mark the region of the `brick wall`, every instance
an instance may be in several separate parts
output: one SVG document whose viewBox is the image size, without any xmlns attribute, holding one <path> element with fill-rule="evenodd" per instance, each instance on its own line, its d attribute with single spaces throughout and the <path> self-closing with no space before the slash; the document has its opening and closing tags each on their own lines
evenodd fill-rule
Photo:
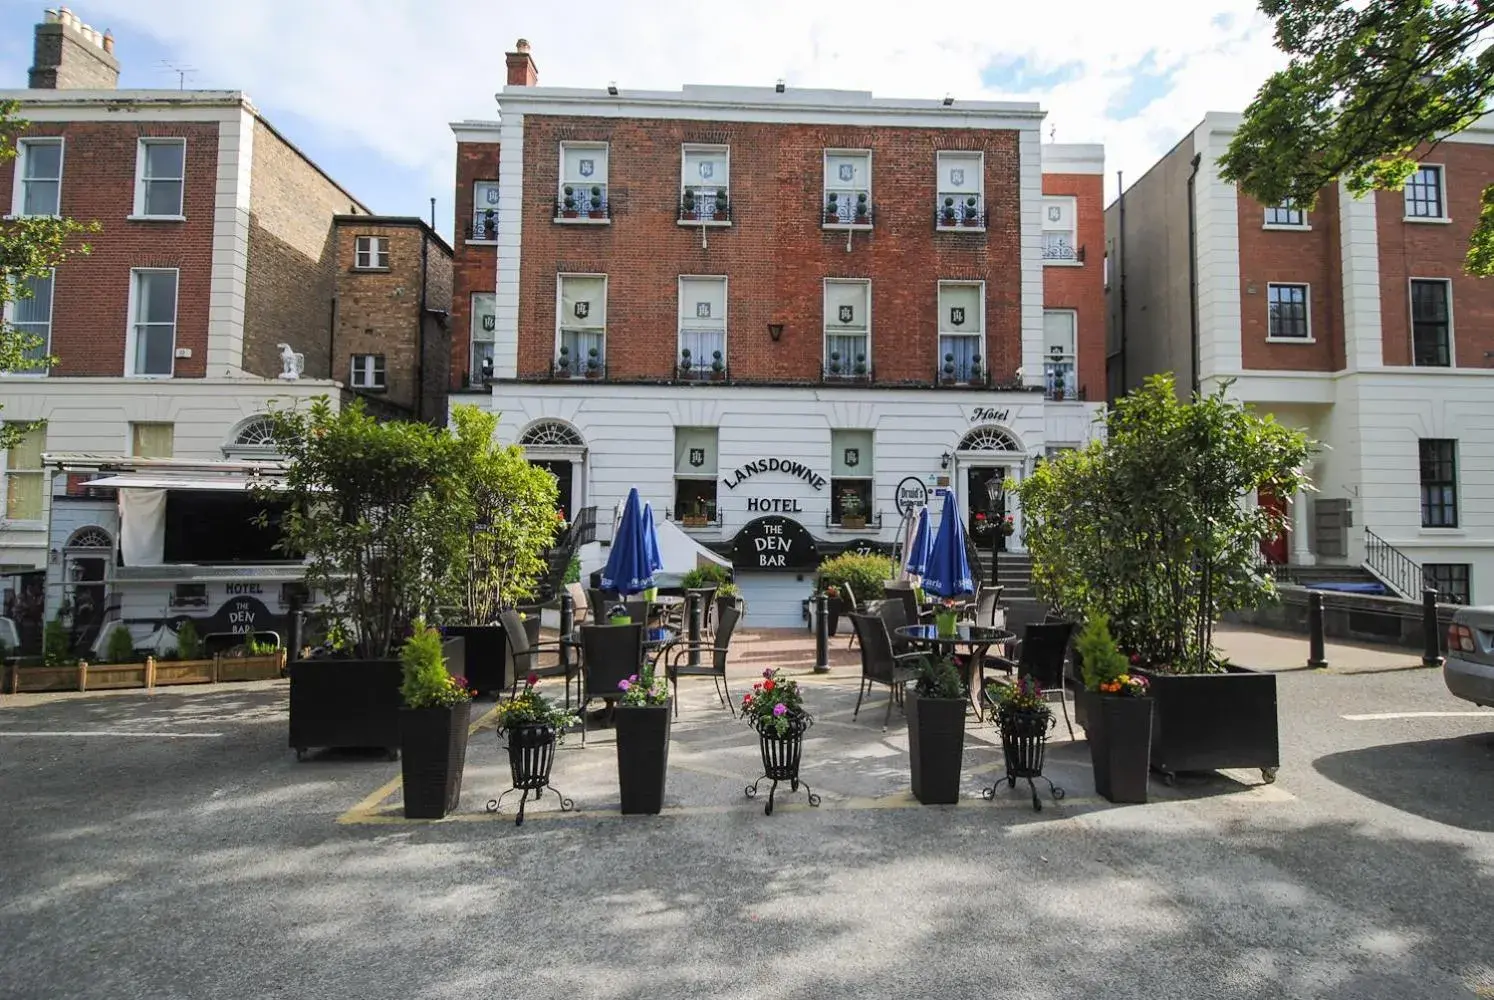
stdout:
<svg viewBox="0 0 1494 1000">
<path fill-rule="evenodd" d="M 499 158 L 499 143 L 458 143 L 455 198 L 453 282 L 450 324 L 450 388 L 460 389 L 470 368 L 471 296 L 475 293 L 492 293 L 496 286 L 496 246 L 468 243 L 468 237 L 474 214 L 473 185 L 476 180 L 498 180 Z"/>
<path fill-rule="evenodd" d="M 416 379 L 420 317 L 421 246 L 424 232 L 418 225 L 362 224 L 347 222 L 338 228 L 336 263 L 337 301 L 335 336 L 332 346 L 332 377 L 351 385 L 350 366 L 353 354 L 384 354 L 387 390 L 378 394 L 390 403 L 412 411 L 416 403 Z M 389 267 L 384 271 L 354 271 L 354 245 L 357 236 L 379 236 L 387 239 Z"/>
<path fill-rule="evenodd" d="M 1379 243 L 1384 363 L 1388 365 L 1410 365 L 1412 358 L 1409 293 L 1409 278 L 1451 278 L 1453 362 L 1460 367 L 1487 368 L 1492 360 L 1484 352 L 1494 351 L 1494 280 L 1466 275 L 1463 266 L 1471 234 L 1479 216 L 1481 191 L 1494 179 L 1494 146 L 1472 143 L 1444 142 L 1434 150 L 1424 148 L 1417 153 L 1425 162 L 1444 164 L 1448 224 L 1405 222 L 1403 192 L 1377 192 L 1376 203 Z"/>
<path fill-rule="evenodd" d="M 1018 135 L 1015 131 L 916 129 L 529 116 L 525 120 L 523 246 L 519 326 L 520 377 L 547 374 L 554 354 L 556 272 L 596 272 L 608 274 L 608 368 L 614 378 L 669 378 L 674 370 L 677 341 L 677 280 L 680 275 L 728 275 L 728 365 L 735 380 L 817 380 L 823 360 L 822 283 L 827 276 L 872 279 L 872 364 L 878 381 L 929 383 L 937 367 L 937 281 L 983 278 L 987 283 L 987 362 L 993 371 L 1014 371 L 1020 364 L 1020 259 Z M 682 143 L 731 144 L 732 226 L 706 233 L 677 225 Z M 610 227 L 554 224 L 561 140 L 610 142 L 609 195 L 614 218 Z M 940 234 L 933 231 L 937 150 L 984 150 L 989 229 L 985 234 Z M 821 231 L 823 152 L 826 148 L 871 149 L 875 230 L 853 233 L 848 254 L 846 231 Z M 768 323 L 784 323 L 781 342 L 770 341 Z"/>
<path fill-rule="evenodd" d="M 1245 370 L 1338 371 L 1345 367 L 1345 333 L 1342 309 L 1342 275 L 1338 187 L 1334 185 L 1322 190 L 1316 207 L 1305 215 L 1309 231 L 1264 229 L 1265 207 L 1243 193 L 1238 196 L 1242 361 Z M 1312 343 L 1269 342 L 1268 284 L 1274 282 L 1309 284 L 1309 329 Z"/>
<path fill-rule="evenodd" d="M 1077 220 L 1076 246 L 1084 250 L 1085 260 L 1078 266 L 1055 265 L 1044 267 L 1044 308 L 1074 309 L 1077 315 L 1077 361 L 1078 383 L 1086 399 L 1102 402 L 1106 396 L 1106 307 L 1104 283 L 1105 225 L 1103 194 L 1104 177 L 1098 174 L 1045 174 L 1043 178 L 1043 194 L 1075 197 Z"/>
<path fill-rule="evenodd" d="M 192 350 L 192 357 L 175 361 L 175 377 L 202 377 L 205 371 L 217 160 L 218 127 L 217 123 L 77 123 L 31 125 L 22 136 L 64 136 L 61 212 L 81 222 L 97 221 L 102 229 L 86 237 L 93 253 L 75 257 L 59 268 L 55 278 L 51 353 L 60 360 L 51 373 L 55 376 L 121 376 L 124 372 L 131 267 L 179 268 L 176 346 Z M 185 222 L 133 222 L 137 142 L 142 137 L 186 138 Z M 12 206 L 14 163 L 0 166 L 0 205 L 7 214 Z"/>
<path fill-rule="evenodd" d="M 256 120 L 251 181 L 249 255 L 246 289 L 243 368 L 253 373 L 272 377 L 282 370 L 277 343 L 287 343 L 305 355 L 305 376 L 346 378 L 347 372 L 332 365 L 329 356 L 329 329 L 337 276 L 334 215 L 363 213 L 351 198 L 262 122 Z"/>
<path fill-rule="evenodd" d="M 453 255 L 450 249 L 430 234 L 425 234 L 427 253 L 426 314 L 423 318 L 424 336 L 424 352 L 422 374 L 424 389 L 420 403 L 420 418 L 442 424 L 446 423 L 446 395 L 450 384 L 452 363 L 450 325 L 455 276 Z"/>
</svg>

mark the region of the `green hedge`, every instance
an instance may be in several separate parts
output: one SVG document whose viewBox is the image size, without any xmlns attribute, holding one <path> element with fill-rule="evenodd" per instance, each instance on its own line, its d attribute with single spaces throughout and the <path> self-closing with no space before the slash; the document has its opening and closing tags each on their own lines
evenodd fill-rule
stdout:
<svg viewBox="0 0 1494 1000">
<path fill-rule="evenodd" d="M 849 552 L 823 560 L 818 569 L 820 591 L 831 585 L 842 587 L 849 586 L 858 608 L 868 601 L 882 599 L 884 585 L 896 576 L 896 561 L 890 557 L 872 554 L 865 555 Z"/>
</svg>

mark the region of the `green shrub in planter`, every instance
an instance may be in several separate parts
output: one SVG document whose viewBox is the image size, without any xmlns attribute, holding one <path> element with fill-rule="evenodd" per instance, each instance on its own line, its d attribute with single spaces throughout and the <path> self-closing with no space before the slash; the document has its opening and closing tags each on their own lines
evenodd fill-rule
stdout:
<svg viewBox="0 0 1494 1000">
<path fill-rule="evenodd" d="M 117 626 L 110 634 L 105 651 L 105 658 L 108 663 L 132 663 L 136 661 L 133 639 L 128 629 L 122 626 Z"/>
<path fill-rule="evenodd" d="M 726 568 L 713 564 L 692 569 L 683 575 L 681 586 L 685 589 L 696 589 L 715 586 L 717 587 L 728 582 L 730 578 L 730 571 Z"/>
<path fill-rule="evenodd" d="M 47 666 L 63 666 L 69 658 L 70 651 L 67 630 L 58 617 L 46 622 L 43 638 L 43 663 Z"/>
<path fill-rule="evenodd" d="M 201 642 L 194 624 L 189 620 L 184 620 L 176 632 L 176 655 L 183 660 L 195 660 L 200 658 L 202 649 Z"/>
<path fill-rule="evenodd" d="M 888 556 L 847 552 L 822 561 L 818 569 L 820 591 L 832 585 L 841 588 L 849 587 L 859 608 L 861 602 L 881 598 L 885 583 L 896 576 L 896 561 Z"/>
</svg>

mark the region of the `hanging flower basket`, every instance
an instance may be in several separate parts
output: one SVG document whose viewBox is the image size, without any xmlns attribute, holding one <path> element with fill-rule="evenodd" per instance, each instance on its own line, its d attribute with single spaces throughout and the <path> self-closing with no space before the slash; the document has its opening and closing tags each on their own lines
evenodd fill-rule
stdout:
<svg viewBox="0 0 1494 1000">
<path fill-rule="evenodd" d="M 771 816 L 778 782 L 788 781 L 792 791 L 797 792 L 802 783 L 799 776 L 804 734 L 814 721 L 802 707 L 797 682 L 783 677 L 778 669 L 770 668 L 764 671 L 764 680 L 756 683 L 753 690 L 745 695 L 742 704 L 742 716 L 759 734 L 760 750 L 764 773 L 744 790 L 748 798 L 755 797 L 761 780 L 772 781 L 764 813 Z M 820 805 L 820 798 L 804 783 L 804 787 L 811 807 Z"/>
<path fill-rule="evenodd" d="M 539 791 L 548 786 L 554 759 L 557 731 L 552 725 L 519 725 L 508 731 L 508 750 L 513 788 L 524 790 Z"/>
<path fill-rule="evenodd" d="M 1028 781 L 1034 811 L 1041 811 L 1042 805 L 1035 786 L 1035 778 L 1047 781 L 1054 801 L 1064 799 L 1065 792 L 1043 774 L 1046 744 L 1049 731 L 1056 725 L 1053 713 L 1047 706 L 1043 691 L 1032 678 L 1019 676 L 1015 684 L 992 686 L 986 692 L 997 704 L 994 720 L 1001 737 L 1005 767 L 1005 779 L 1009 788 L 1015 788 L 1018 779 Z M 988 800 L 993 799 L 1001 781 L 999 777 L 992 787 L 984 790 L 982 795 Z"/>
</svg>

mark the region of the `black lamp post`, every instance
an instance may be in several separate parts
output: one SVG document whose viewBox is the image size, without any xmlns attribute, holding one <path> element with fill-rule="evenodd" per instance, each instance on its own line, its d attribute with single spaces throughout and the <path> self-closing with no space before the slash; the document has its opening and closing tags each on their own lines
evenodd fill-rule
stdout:
<svg viewBox="0 0 1494 1000">
<path fill-rule="evenodd" d="M 1004 498 L 1005 494 L 1004 479 L 999 472 L 988 480 L 986 486 L 988 501 L 988 522 L 990 526 L 992 555 L 992 568 L 990 585 L 995 586 L 999 581 L 998 562 L 1001 541 L 1004 537 Z"/>
</svg>

